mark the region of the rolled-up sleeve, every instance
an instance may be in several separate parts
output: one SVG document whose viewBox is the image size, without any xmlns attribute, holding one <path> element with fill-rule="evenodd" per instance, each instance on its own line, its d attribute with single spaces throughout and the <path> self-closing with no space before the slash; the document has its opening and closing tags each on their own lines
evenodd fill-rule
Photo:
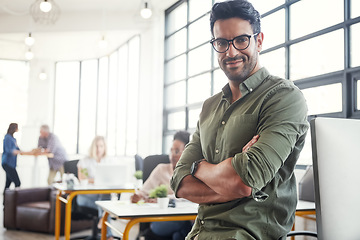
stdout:
<svg viewBox="0 0 360 240">
<path fill-rule="evenodd" d="M 307 120 L 307 108 L 305 100 L 301 92 L 296 88 L 286 86 L 280 84 L 277 89 L 269 93 L 263 104 L 259 117 L 257 132 L 260 136 L 259 140 L 251 147 L 247 153 L 239 153 L 235 155 L 232 161 L 232 165 L 245 184 L 253 188 L 252 197 L 256 199 L 266 199 L 266 194 L 259 191 L 270 182 L 278 171 L 293 152 L 293 150 L 300 137 L 304 137 L 309 126 Z"/>
<path fill-rule="evenodd" d="M 172 190 L 174 191 L 175 195 L 177 195 L 177 192 L 180 184 L 182 180 L 185 176 L 190 175 L 190 169 L 193 162 L 197 160 L 202 159 L 204 158 L 202 153 L 200 139 L 199 129 L 197 126 L 197 129 L 193 135 L 191 141 L 187 144 L 185 149 L 181 156 L 180 160 L 177 164 L 170 182 Z"/>
</svg>

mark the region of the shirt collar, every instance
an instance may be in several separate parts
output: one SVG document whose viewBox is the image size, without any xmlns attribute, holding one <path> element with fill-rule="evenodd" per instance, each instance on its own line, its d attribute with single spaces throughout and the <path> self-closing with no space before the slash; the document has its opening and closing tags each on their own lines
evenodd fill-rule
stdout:
<svg viewBox="0 0 360 240">
<path fill-rule="evenodd" d="M 239 85 L 239 88 L 243 97 L 250 93 L 258 87 L 269 74 L 269 73 L 265 67 L 264 67 L 260 69 L 248 78 Z M 223 87 L 222 91 L 223 93 L 223 98 L 227 98 L 231 97 L 232 94 L 231 91 L 229 84 L 227 84 Z"/>
</svg>

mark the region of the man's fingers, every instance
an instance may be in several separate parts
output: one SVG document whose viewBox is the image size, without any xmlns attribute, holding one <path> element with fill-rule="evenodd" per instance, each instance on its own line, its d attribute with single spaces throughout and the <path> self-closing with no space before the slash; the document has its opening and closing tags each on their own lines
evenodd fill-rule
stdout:
<svg viewBox="0 0 360 240">
<path fill-rule="evenodd" d="M 243 152 L 247 152 L 252 145 L 256 143 L 259 138 L 259 135 L 255 135 L 243 148 L 242 150 Z"/>
</svg>

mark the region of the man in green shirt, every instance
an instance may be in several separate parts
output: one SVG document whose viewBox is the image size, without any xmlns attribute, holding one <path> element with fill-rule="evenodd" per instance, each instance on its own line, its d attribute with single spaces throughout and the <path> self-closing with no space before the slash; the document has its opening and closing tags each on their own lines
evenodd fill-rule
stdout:
<svg viewBox="0 0 360 240">
<path fill-rule="evenodd" d="M 210 19 L 211 31 L 213 36 L 212 45 L 217 54 L 219 65 L 228 78 L 228 82 L 221 92 L 206 100 L 203 105 L 196 130 L 191 141 L 186 147 L 177 165 L 171 180 L 171 186 L 177 196 L 199 203 L 198 216 L 191 231 L 186 240 L 263 239 L 285 239 L 294 222 L 297 200 L 296 181 L 293 171 L 304 144 L 305 136 L 309 126 L 307 120 L 307 107 L 302 93 L 290 80 L 286 80 L 270 75 L 267 70 L 260 65 L 259 56 L 264 38 L 260 28 L 260 15 L 247 0 L 234 0 L 217 3 L 213 6 Z"/>
</svg>

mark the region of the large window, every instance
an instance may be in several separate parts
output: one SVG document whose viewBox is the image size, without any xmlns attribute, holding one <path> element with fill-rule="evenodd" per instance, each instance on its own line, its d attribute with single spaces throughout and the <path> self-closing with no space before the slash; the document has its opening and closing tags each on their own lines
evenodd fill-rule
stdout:
<svg viewBox="0 0 360 240">
<path fill-rule="evenodd" d="M 137 152 L 138 106 L 138 92 L 140 48 L 140 36 L 135 36 L 117 50 L 109 55 L 97 59 L 69 62 L 56 62 L 55 102 L 54 121 L 54 132 L 61 140 L 66 150 L 70 154 L 87 154 L 89 148 L 92 140 L 96 135 L 101 135 L 106 137 L 108 146 L 108 153 L 110 156 L 121 155 L 133 155 Z"/>
<path fill-rule="evenodd" d="M 98 66 L 98 60 L 95 59 L 91 60 L 87 60 L 82 62 L 81 67 L 81 76 L 80 80 L 81 84 L 80 88 L 79 127 L 79 152 L 86 153 L 88 150 L 92 140 L 95 136 L 96 132 L 97 92 Z"/>
<path fill-rule="evenodd" d="M 332 0 L 330 4 L 329 0 L 274 0 L 270 1 L 256 0 L 249 0 L 259 11 L 262 17 L 262 31 L 265 37 L 260 59 L 262 64 L 273 74 L 293 81 L 303 92 L 308 104 L 310 118 L 314 115 L 319 116 L 352 118 L 360 118 L 359 82 L 360 68 L 359 48 L 360 34 L 360 21 L 359 0 Z M 171 141 L 171 136 L 176 130 L 183 129 L 194 131 L 202 102 L 211 95 L 218 93 L 227 82 L 227 78 L 219 68 L 215 53 L 208 42 L 211 38 L 209 22 L 209 15 L 211 7 L 215 0 L 181 0 L 166 11 L 165 51 L 164 118 L 164 137 L 165 141 Z M 311 164 L 311 151 L 309 143 L 303 152 L 299 164 Z M 318 11 L 325 6 L 327 11 Z M 169 146 L 168 142 L 162 146 Z"/>
<path fill-rule="evenodd" d="M 0 60 L 0 108 L 2 113 L 0 120 L 0 134 L 2 138 L 6 133 L 10 123 L 18 123 L 20 130 L 16 135 L 16 138 L 19 144 L 21 144 L 21 140 L 22 128 L 26 123 L 27 117 L 27 111 L 29 76 L 29 67 L 28 63 L 24 61 L 4 60 Z"/>
<path fill-rule="evenodd" d="M 77 151 L 78 122 L 79 100 L 79 90 L 80 68 L 80 62 L 60 62 L 56 64 L 55 98 L 54 115 L 54 127 L 53 131 L 58 136 L 68 153 L 76 153 Z"/>
</svg>

